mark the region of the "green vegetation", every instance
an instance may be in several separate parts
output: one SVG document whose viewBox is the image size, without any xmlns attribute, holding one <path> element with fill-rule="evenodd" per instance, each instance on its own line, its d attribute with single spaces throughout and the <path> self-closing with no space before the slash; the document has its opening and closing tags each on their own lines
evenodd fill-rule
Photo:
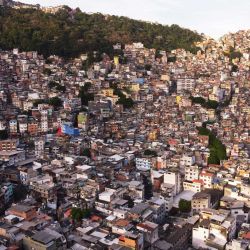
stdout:
<svg viewBox="0 0 250 250">
<path fill-rule="evenodd" d="M 15 186 L 13 194 L 13 198 L 14 202 L 20 202 L 20 201 L 25 199 L 28 193 L 28 191 L 27 187 L 23 186 L 25 185 L 19 184 L 16 186 Z"/>
<path fill-rule="evenodd" d="M 53 97 L 48 100 L 48 104 L 54 107 L 55 108 L 61 107 L 62 105 L 62 100 L 58 97 Z"/>
<path fill-rule="evenodd" d="M 165 26 L 167 25 L 156 24 L 130 19 L 126 17 L 110 16 L 106 16 L 99 13 L 89 15 L 80 11 L 80 9 L 76 9 L 73 14 L 70 8 L 66 7 L 60 10 L 55 14 L 45 13 L 40 10 L 30 9 L 14 9 L 7 7 L 0 7 L 0 18 L 1 22 L 0 31 L 0 47 L 3 49 L 11 49 L 16 47 L 21 50 L 28 51 L 35 50 L 47 57 L 54 54 L 66 58 L 75 57 L 82 53 L 90 53 L 91 56 L 95 50 L 97 58 L 104 52 L 110 55 L 114 55 L 113 44 L 119 43 L 123 44 L 141 41 L 146 47 L 166 50 L 169 51 L 176 48 L 183 48 L 191 51 L 195 51 L 194 42 L 201 40 L 201 36 L 195 32 L 182 28 L 177 25 Z"/>
<path fill-rule="evenodd" d="M 193 103 L 197 104 L 201 104 L 202 107 L 210 109 L 217 109 L 219 105 L 219 103 L 217 101 L 211 100 L 206 101 L 204 98 L 200 97 L 195 97 L 191 96 L 190 98 L 192 102 Z"/>
<path fill-rule="evenodd" d="M 73 207 L 71 210 L 71 216 L 73 220 L 79 222 L 84 218 L 88 218 L 90 215 L 90 211 L 89 209 L 85 209 L 77 208 Z"/>
<path fill-rule="evenodd" d="M 85 85 L 81 87 L 79 92 L 79 96 L 81 99 L 81 101 L 82 105 L 87 106 L 89 101 L 95 100 L 94 99 L 94 95 L 95 94 L 91 93 L 88 92 L 91 86 L 91 83 L 87 82 L 86 84 L 85 82 Z"/>
<path fill-rule="evenodd" d="M 142 174 L 142 180 L 144 187 L 144 198 L 148 200 L 152 198 L 151 197 L 153 196 L 153 186 L 150 178 L 149 178 L 144 174 Z"/>
<path fill-rule="evenodd" d="M 237 65 L 233 64 L 232 63 L 231 73 L 235 72 L 239 72 L 237 71 L 239 70 Z"/>
<path fill-rule="evenodd" d="M 227 159 L 226 151 L 226 147 L 222 143 L 210 130 L 204 127 L 198 127 L 199 135 L 205 135 L 209 136 L 209 143 L 210 155 L 208 160 L 208 164 L 220 164 L 220 160 L 224 160 Z"/>
<path fill-rule="evenodd" d="M 117 104 L 122 104 L 124 108 L 125 109 L 129 109 L 133 107 L 134 106 L 134 102 L 132 98 L 128 98 L 124 97 L 126 98 L 120 98 L 117 102 Z"/>
<path fill-rule="evenodd" d="M 48 76 L 52 74 L 52 72 L 49 68 L 45 68 L 43 71 L 43 74 L 48 75 Z"/>
<path fill-rule="evenodd" d="M 82 155 L 90 158 L 91 156 L 91 152 L 89 148 L 84 148 L 86 149 L 83 149 Z"/>
<path fill-rule="evenodd" d="M 66 91 L 66 87 L 65 86 L 58 83 L 54 81 L 50 81 L 48 85 L 48 86 L 50 89 L 54 88 L 59 91 L 64 92 Z"/>
<path fill-rule="evenodd" d="M 204 105 L 206 102 L 206 100 L 204 98 L 200 97 L 195 97 L 191 96 L 190 98 L 192 102 L 192 103 Z"/>
<path fill-rule="evenodd" d="M 144 155 L 146 156 L 150 155 L 156 157 L 157 156 L 157 152 L 153 150 L 147 149 L 144 151 Z"/>
<path fill-rule="evenodd" d="M 48 104 L 54 107 L 54 108 L 58 108 L 62 106 L 62 100 L 58 97 L 53 97 L 47 100 L 43 99 L 42 101 L 42 99 L 36 100 L 33 102 L 33 104 L 36 108 L 39 104 Z"/>
<path fill-rule="evenodd" d="M 184 199 L 180 199 L 179 204 L 179 208 L 180 212 L 187 213 L 191 211 L 191 201 L 188 201 Z"/>
<path fill-rule="evenodd" d="M 172 62 L 175 63 L 176 61 L 176 56 L 170 56 L 172 57 L 168 57 L 168 62 Z M 195 52 L 195 51 L 194 50 L 194 52 Z"/>
<path fill-rule="evenodd" d="M 8 138 L 8 134 L 7 130 L 0 130 L 0 140 L 4 140 Z"/>
<path fill-rule="evenodd" d="M 134 102 L 132 98 L 127 98 L 125 94 L 122 91 L 122 90 L 117 87 L 117 84 L 112 84 L 110 87 L 114 89 L 114 95 L 117 95 L 119 97 L 119 101 L 118 99 L 117 104 L 122 104 L 124 108 L 125 109 L 129 109 L 133 107 L 134 106 Z M 129 90 L 126 90 L 126 92 L 129 92 Z"/>
<path fill-rule="evenodd" d="M 236 51 L 234 47 L 231 46 L 230 49 L 229 53 L 226 53 L 224 54 L 230 58 L 230 62 L 231 61 L 234 59 L 238 58 L 239 59 L 243 56 L 241 52 L 240 51 Z"/>
<path fill-rule="evenodd" d="M 216 101 L 212 100 L 208 100 L 205 104 L 204 106 L 207 108 L 212 109 L 217 109 L 219 105 L 220 104 Z"/>
<path fill-rule="evenodd" d="M 152 65 L 148 64 L 145 65 L 145 70 L 150 71 L 152 67 Z"/>
</svg>

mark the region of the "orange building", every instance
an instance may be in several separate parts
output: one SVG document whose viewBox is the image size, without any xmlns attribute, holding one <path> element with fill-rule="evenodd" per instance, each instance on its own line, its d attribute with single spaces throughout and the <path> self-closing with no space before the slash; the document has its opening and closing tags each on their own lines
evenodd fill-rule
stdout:
<svg viewBox="0 0 250 250">
<path fill-rule="evenodd" d="M 135 250 L 142 250 L 144 248 L 143 241 L 143 235 L 141 233 L 137 234 L 128 233 L 127 235 L 121 236 L 119 238 L 119 244 Z"/>
<path fill-rule="evenodd" d="M 35 207 L 31 206 L 23 205 L 14 205 L 6 211 L 6 214 L 10 215 L 15 215 L 15 216 L 24 218 L 24 219 L 29 221 L 35 218 L 37 215 Z"/>
</svg>

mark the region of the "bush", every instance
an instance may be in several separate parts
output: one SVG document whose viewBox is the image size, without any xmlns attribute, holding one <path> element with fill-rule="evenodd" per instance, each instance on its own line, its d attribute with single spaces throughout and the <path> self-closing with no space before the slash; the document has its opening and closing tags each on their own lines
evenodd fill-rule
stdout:
<svg viewBox="0 0 250 250">
<path fill-rule="evenodd" d="M 71 210 L 71 218 L 75 221 L 80 222 L 83 218 L 87 218 L 90 217 L 90 213 L 91 214 L 89 209 L 85 209 L 77 208 L 73 207 Z"/>
<path fill-rule="evenodd" d="M 0 130 L 0 139 L 3 140 L 7 139 L 8 138 L 8 134 L 7 130 Z"/>
<path fill-rule="evenodd" d="M 188 201 L 184 199 L 180 199 L 179 204 L 179 208 L 180 212 L 187 213 L 191 211 L 191 201 Z"/>
<path fill-rule="evenodd" d="M 217 101 L 211 100 L 206 101 L 204 98 L 200 97 L 195 97 L 191 96 L 190 98 L 192 102 L 192 103 L 201 104 L 203 107 L 211 109 L 217 109 L 219 105 L 219 103 Z"/>
<path fill-rule="evenodd" d="M 122 104 L 125 109 L 129 109 L 133 107 L 134 106 L 134 102 L 132 98 L 120 98 L 117 103 L 118 104 Z"/>
<path fill-rule="evenodd" d="M 48 76 L 51 75 L 52 71 L 48 68 L 46 68 L 43 70 L 43 74 L 48 75 Z"/>
<path fill-rule="evenodd" d="M 157 152 L 149 149 L 147 149 L 144 151 L 144 155 L 148 156 L 149 155 L 155 156 L 156 157 L 157 156 Z"/>
<path fill-rule="evenodd" d="M 224 160 L 227 159 L 226 148 L 223 144 L 211 131 L 204 127 L 198 127 L 199 135 L 205 135 L 209 136 L 209 143 L 210 155 L 208 159 L 208 164 L 220 164 L 220 160 Z"/>
<path fill-rule="evenodd" d="M 43 11 L 32 9 L 15 9 L 7 7 L 0 9 L 1 26 L 0 47 L 3 49 L 19 48 L 24 51 L 30 51 L 35 50 L 47 57 L 53 54 L 67 58 L 76 57 L 83 53 L 93 53 L 93 51 L 99 52 L 96 58 L 104 52 L 112 56 L 114 53 L 113 44 L 117 43 L 126 44 L 136 42 L 139 40 L 147 47 L 154 48 L 158 50 L 166 50 L 170 51 L 177 48 L 183 48 L 192 51 L 195 49 L 194 42 L 201 40 L 201 36 L 197 33 L 187 29 L 182 28 L 177 25 L 170 26 L 158 24 L 150 24 L 146 22 L 130 19 L 126 17 L 109 16 L 108 18 L 104 15 L 98 13 L 90 15 L 82 12 L 78 9 L 73 12 L 66 8 L 62 9 L 55 14 L 44 13 Z M 91 60 L 87 64 L 82 66 L 87 67 Z"/>
<path fill-rule="evenodd" d="M 82 154 L 84 154 L 82 155 L 90 158 L 91 156 L 91 152 L 89 148 L 86 148 L 84 149 Z"/>
<path fill-rule="evenodd" d="M 62 106 L 62 100 L 58 97 L 53 97 L 48 100 L 48 104 L 54 107 L 54 108 L 58 108 L 58 107 Z"/>
</svg>

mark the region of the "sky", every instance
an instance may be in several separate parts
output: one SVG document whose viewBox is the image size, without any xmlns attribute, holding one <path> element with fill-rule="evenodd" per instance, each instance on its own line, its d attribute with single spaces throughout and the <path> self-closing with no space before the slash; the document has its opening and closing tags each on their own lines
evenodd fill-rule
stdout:
<svg viewBox="0 0 250 250">
<path fill-rule="evenodd" d="M 242 29 L 250 29 L 250 18 L 249 14 L 250 10 L 250 0 L 72 0 L 19 0 L 22 2 L 34 4 L 39 4 L 42 6 L 48 6 L 67 5 L 72 8 L 78 7 L 85 12 L 100 12 L 106 14 L 125 16 L 136 19 L 156 22 L 169 25 L 174 24 L 197 31 L 199 33 L 204 33 L 216 39 L 229 32 L 235 32 Z"/>
</svg>

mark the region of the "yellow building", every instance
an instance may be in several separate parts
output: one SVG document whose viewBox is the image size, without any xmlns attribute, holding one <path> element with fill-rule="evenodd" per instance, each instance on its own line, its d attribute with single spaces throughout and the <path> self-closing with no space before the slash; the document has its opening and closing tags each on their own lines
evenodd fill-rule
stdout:
<svg viewBox="0 0 250 250">
<path fill-rule="evenodd" d="M 157 131 L 155 130 L 153 131 L 151 131 L 148 136 L 149 140 L 154 141 L 157 139 Z"/>
<path fill-rule="evenodd" d="M 130 90 L 136 92 L 138 92 L 140 89 L 140 85 L 136 83 L 134 83 L 130 85 Z"/>
<path fill-rule="evenodd" d="M 102 94 L 108 97 L 113 97 L 113 91 L 115 91 L 111 88 L 106 88 L 108 89 L 102 89 L 101 92 Z"/>
<path fill-rule="evenodd" d="M 208 118 L 210 121 L 216 120 L 215 119 L 215 110 L 213 109 L 209 109 L 207 110 Z"/>
<path fill-rule="evenodd" d="M 161 80 L 164 81 L 169 81 L 170 79 L 169 75 L 161 75 Z"/>
<path fill-rule="evenodd" d="M 181 96 L 176 96 L 176 103 L 179 104 L 181 102 L 182 98 Z"/>
<path fill-rule="evenodd" d="M 118 56 L 114 56 L 114 63 L 116 66 L 119 65 L 119 57 Z"/>
<path fill-rule="evenodd" d="M 142 250 L 143 248 L 143 235 L 141 234 L 135 234 L 129 233 L 131 234 L 125 235 L 127 236 L 123 235 L 119 237 L 119 245 L 121 245 L 129 248 L 135 250 Z"/>
</svg>

